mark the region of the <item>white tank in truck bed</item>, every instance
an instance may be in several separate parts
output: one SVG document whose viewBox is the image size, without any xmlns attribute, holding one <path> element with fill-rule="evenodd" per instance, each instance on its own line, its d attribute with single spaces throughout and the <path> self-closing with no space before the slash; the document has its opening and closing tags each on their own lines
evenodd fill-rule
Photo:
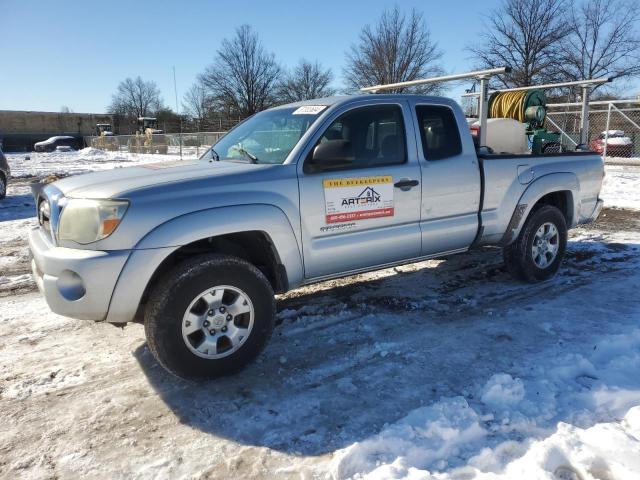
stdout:
<svg viewBox="0 0 640 480">
<path fill-rule="evenodd" d="M 489 118 L 487 122 L 486 146 L 490 147 L 495 153 L 507 153 L 520 154 L 529 153 L 528 139 L 526 135 L 526 125 L 513 119 L 503 118 Z M 479 129 L 479 120 L 471 118 L 467 120 L 472 131 L 476 128 Z"/>
</svg>

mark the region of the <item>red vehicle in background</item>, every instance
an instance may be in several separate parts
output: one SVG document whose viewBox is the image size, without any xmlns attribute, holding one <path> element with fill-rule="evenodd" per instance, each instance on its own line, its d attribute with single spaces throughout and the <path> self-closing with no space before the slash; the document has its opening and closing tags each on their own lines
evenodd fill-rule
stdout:
<svg viewBox="0 0 640 480">
<path fill-rule="evenodd" d="M 603 155 L 605 150 L 605 140 L 606 142 L 606 155 L 613 157 L 631 157 L 634 151 L 634 146 L 632 140 L 621 130 L 609 130 L 601 133 L 589 143 L 590 150 Z"/>
</svg>

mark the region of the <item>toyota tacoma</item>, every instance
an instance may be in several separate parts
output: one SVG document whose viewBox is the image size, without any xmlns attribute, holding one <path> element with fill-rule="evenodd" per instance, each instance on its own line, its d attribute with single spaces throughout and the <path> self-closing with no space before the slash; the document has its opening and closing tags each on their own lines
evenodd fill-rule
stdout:
<svg viewBox="0 0 640 480">
<path fill-rule="evenodd" d="M 405 263 L 460 253 L 485 245 L 502 246 L 506 266 L 516 279 L 535 283 L 551 278 L 558 270 L 565 252 L 568 228 L 595 220 L 603 206 L 599 196 L 604 173 L 603 159 L 595 153 L 577 151 L 559 154 L 496 154 L 475 147 L 463 112 L 455 101 L 438 97 L 393 94 L 335 97 L 280 106 L 258 113 L 232 129 L 197 161 L 171 161 L 69 177 L 46 186 L 36 195 L 39 226 L 30 232 L 33 274 L 51 310 L 73 318 L 116 323 L 143 321 L 149 348 L 160 364 L 182 378 L 211 378 L 237 371 L 257 356 L 266 344 L 274 327 L 275 295 L 308 284 Z"/>
</svg>

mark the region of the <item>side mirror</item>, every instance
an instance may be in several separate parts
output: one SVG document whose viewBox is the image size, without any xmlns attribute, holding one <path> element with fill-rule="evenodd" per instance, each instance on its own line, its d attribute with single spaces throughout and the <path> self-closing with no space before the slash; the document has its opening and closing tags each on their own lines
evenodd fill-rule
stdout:
<svg viewBox="0 0 640 480">
<path fill-rule="evenodd" d="M 354 162 L 355 156 L 351 142 L 339 139 L 340 140 L 328 140 L 317 145 L 313 151 L 309 163 L 312 171 L 320 171 L 344 167 L 348 166 Z"/>
</svg>

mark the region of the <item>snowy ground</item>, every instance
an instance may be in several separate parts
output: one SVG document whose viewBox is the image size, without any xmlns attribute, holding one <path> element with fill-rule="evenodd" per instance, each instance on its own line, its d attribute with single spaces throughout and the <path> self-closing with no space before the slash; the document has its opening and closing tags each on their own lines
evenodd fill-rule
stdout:
<svg viewBox="0 0 640 480">
<path fill-rule="evenodd" d="M 109 152 L 91 148 L 86 148 L 80 151 L 40 153 L 36 152 L 26 153 L 9 153 L 5 154 L 8 160 L 11 171 L 12 177 L 18 178 L 42 177 L 53 174 L 71 175 L 93 171 L 125 167 L 135 164 L 154 163 L 159 159 L 174 160 L 179 159 L 178 155 L 131 154 L 124 152 Z"/>
<path fill-rule="evenodd" d="M 14 171 L 25 170 L 0 206 L 0 406 L 4 418 L 0 438 L 0 477 L 57 478 L 264 478 L 473 479 L 478 478 L 639 479 L 640 471 L 640 210 L 640 178 L 640 167 L 608 167 L 603 195 L 609 207 L 594 225 L 573 230 L 563 271 L 552 281 L 532 286 L 515 283 L 504 271 L 497 248 L 385 270 L 300 289 L 278 299 L 278 324 L 272 341 L 257 363 L 234 377 L 199 385 L 176 381 L 156 365 L 146 347 L 141 325 L 116 327 L 67 319 L 51 313 L 29 279 L 25 236 L 35 211 L 27 187 L 28 176 L 52 173 L 43 160 L 24 168 L 19 158 L 10 158 Z M 106 168 L 147 159 L 120 159 L 88 152 L 95 158 L 80 154 L 64 168 L 68 170 Z"/>
</svg>

